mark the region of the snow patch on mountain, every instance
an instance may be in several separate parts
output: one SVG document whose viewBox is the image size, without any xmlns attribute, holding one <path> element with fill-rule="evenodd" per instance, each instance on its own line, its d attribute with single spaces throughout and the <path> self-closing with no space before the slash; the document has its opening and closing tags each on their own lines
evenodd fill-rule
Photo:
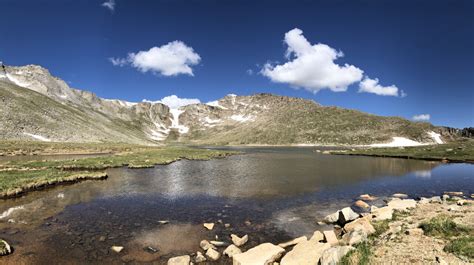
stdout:
<svg viewBox="0 0 474 265">
<path fill-rule="evenodd" d="M 230 117 L 231 119 L 236 121 L 241 122 L 253 121 L 253 116 L 245 116 L 240 114 L 238 115 L 233 115 Z"/>
<path fill-rule="evenodd" d="M 205 104 L 207 105 L 220 108 L 223 109 L 227 109 L 227 108 L 221 105 L 220 105 L 218 100 L 214 101 L 212 101 Z"/>
<path fill-rule="evenodd" d="M 48 142 L 51 142 L 51 140 L 43 136 L 29 133 L 24 132 L 26 133 L 23 133 L 23 134 L 31 137 L 37 140 Z"/>
<path fill-rule="evenodd" d="M 393 140 L 391 142 L 387 143 L 382 143 L 368 145 L 371 147 L 399 147 L 416 146 L 425 145 L 425 144 L 403 137 L 392 137 Z"/>
<path fill-rule="evenodd" d="M 28 87 L 30 84 L 29 83 L 20 81 L 19 79 L 8 73 L 7 72 L 6 76 L 10 81 L 21 87 L 29 88 Z"/>
<path fill-rule="evenodd" d="M 180 134 L 184 134 L 188 132 L 189 130 L 189 128 L 183 125 L 180 125 L 179 122 L 179 117 L 184 111 L 185 110 L 175 109 L 170 109 L 170 112 L 172 115 L 173 116 L 171 120 L 172 124 L 171 124 L 170 128 L 177 129 Z"/>
<path fill-rule="evenodd" d="M 441 138 L 441 135 L 440 134 L 433 131 L 432 131 L 428 132 L 428 133 L 433 140 L 438 144 L 442 144 L 444 143 Z"/>
</svg>

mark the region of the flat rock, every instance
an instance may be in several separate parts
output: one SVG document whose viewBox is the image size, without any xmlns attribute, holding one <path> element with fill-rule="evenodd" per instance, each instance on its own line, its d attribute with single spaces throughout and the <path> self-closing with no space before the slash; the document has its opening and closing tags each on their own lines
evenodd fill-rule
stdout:
<svg viewBox="0 0 474 265">
<path fill-rule="evenodd" d="M 270 243 L 264 243 L 250 249 L 243 253 L 234 255 L 233 258 L 233 265 L 259 265 L 257 264 L 266 265 L 271 264 L 280 257 L 286 251 L 281 247 L 277 246 Z"/>
<path fill-rule="evenodd" d="M 463 196 L 463 192 L 457 191 L 458 192 L 454 191 L 446 191 L 448 192 L 444 192 L 444 194 L 452 196 Z"/>
<path fill-rule="evenodd" d="M 191 260 L 190 256 L 188 255 L 182 255 L 184 256 L 180 256 L 174 257 L 169 259 L 167 263 L 169 265 L 189 265 Z"/>
<path fill-rule="evenodd" d="M 241 237 L 236 236 L 238 235 L 232 234 L 231 235 L 231 239 L 235 246 L 236 245 L 238 247 L 244 245 L 248 240 L 248 235 L 245 235 Z"/>
<path fill-rule="evenodd" d="M 350 246 L 336 246 L 328 249 L 324 251 L 321 257 L 320 262 L 321 265 L 335 265 L 339 263 L 340 259 L 344 256 L 350 251 L 355 249 L 354 247 Z"/>
<path fill-rule="evenodd" d="M 280 263 L 282 265 L 318 265 L 319 260 L 322 254 L 326 249 L 330 248 L 330 244 L 326 243 L 321 243 L 311 240 L 301 242 L 294 246 L 294 248 L 283 257 Z"/>
<path fill-rule="evenodd" d="M 312 241 L 318 242 L 323 240 L 324 238 L 323 232 L 322 234 L 321 232 L 317 230 L 317 231 L 314 232 L 312 236 L 309 240 Z"/>
<path fill-rule="evenodd" d="M 238 247 L 233 244 L 229 245 L 224 251 L 223 254 L 226 255 L 231 258 L 235 255 L 238 254 L 242 253 L 242 252 Z"/>
<path fill-rule="evenodd" d="M 326 241 L 328 243 L 332 246 L 336 245 L 338 244 L 338 240 L 333 230 L 326 230 L 328 231 L 323 231 L 323 234 Z"/>
<path fill-rule="evenodd" d="M 204 223 L 203 225 L 206 229 L 211 230 L 212 230 L 215 224 L 213 223 Z"/>
<path fill-rule="evenodd" d="M 284 248 L 298 244 L 299 242 L 306 241 L 308 240 L 306 236 L 303 236 L 296 238 L 292 240 L 282 243 L 281 243 L 277 245 L 281 247 Z"/>
<path fill-rule="evenodd" d="M 346 207 L 339 211 L 339 216 L 338 223 L 342 225 L 343 225 L 346 223 L 356 219 L 359 218 L 359 214 L 355 213 L 350 207 Z"/>
<path fill-rule="evenodd" d="M 206 251 L 206 255 L 210 260 L 215 261 L 219 259 L 221 255 L 218 251 L 212 248 L 210 248 Z"/>
<path fill-rule="evenodd" d="M 405 211 L 408 209 L 417 207 L 416 206 L 416 201 L 412 199 L 394 199 L 389 202 L 388 202 L 387 206 L 395 210 Z"/>
</svg>

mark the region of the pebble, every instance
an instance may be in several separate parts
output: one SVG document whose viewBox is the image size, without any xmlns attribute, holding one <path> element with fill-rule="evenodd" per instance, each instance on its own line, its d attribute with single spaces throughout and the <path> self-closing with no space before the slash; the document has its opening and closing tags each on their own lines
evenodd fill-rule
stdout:
<svg viewBox="0 0 474 265">
<path fill-rule="evenodd" d="M 204 223 L 203 225 L 206 229 L 211 230 L 213 229 L 215 224 L 213 223 Z"/>
<path fill-rule="evenodd" d="M 114 252 L 119 253 L 125 248 L 122 246 L 112 246 L 111 248 Z"/>
</svg>

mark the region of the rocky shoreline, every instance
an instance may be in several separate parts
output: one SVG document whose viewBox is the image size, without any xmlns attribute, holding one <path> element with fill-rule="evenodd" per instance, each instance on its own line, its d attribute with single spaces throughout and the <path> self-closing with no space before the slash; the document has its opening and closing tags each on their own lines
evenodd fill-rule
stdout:
<svg viewBox="0 0 474 265">
<path fill-rule="evenodd" d="M 167 265 L 186 265 L 205 262 L 231 262 L 235 265 L 272 264 L 290 265 L 311 264 L 360 264 L 362 259 L 371 260 L 376 264 L 383 263 L 396 263 L 400 262 L 400 257 L 394 258 L 401 253 L 393 253 L 389 250 L 385 249 L 387 244 L 396 244 L 403 237 L 428 237 L 422 225 L 429 221 L 425 217 L 437 216 L 446 212 L 457 217 L 461 212 L 467 218 L 462 225 L 467 227 L 465 231 L 474 231 L 474 193 L 469 197 L 460 192 L 447 192 L 441 196 L 436 196 L 429 198 L 410 199 L 408 195 L 400 193 L 391 196 L 381 208 L 370 204 L 376 197 L 366 194 L 361 195 L 351 207 L 346 207 L 327 216 L 323 220 L 317 221 L 321 225 L 331 225 L 333 229 L 320 231 L 316 230 L 311 237 L 302 236 L 289 241 L 276 244 L 267 242 L 248 249 L 245 245 L 251 235 L 233 235 L 225 239 L 202 240 L 200 244 L 201 251 L 187 255 L 173 257 L 168 260 Z M 452 254 L 447 252 L 439 253 L 432 257 L 425 257 L 423 253 L 416 253 L 416 246 L 408 245 L 409 249 L 415 247 L 414 257 L 407 256 L 405 261 L 417 263 L 416 255 L 423 259 L 420 263 L 459 264 L 467 264 L 474 261 L 472 257 Z M 216 225 L 228 226 L 228 224 L 203 223 L 203 229 L 213 230 Z M 442 245 L 447 243 L 439 239 L 431 238 Z M 418 212 L 422 212 L 421 219 L 416 222 L 412 219 L 420 217 Z M 421 238 L 421 245 L 428 240 Z M 435 246 L 429 246 L 434 251 L 438 250 Z M 472 232 L 466 232 L 466 236 L 471 236 Z M 365 256 L 367 251 L 373 254 Z M 411 239 L 408 243 L 417 241 Z M 372 248 L 370 252 L 365 248 Z"/>
</svg>

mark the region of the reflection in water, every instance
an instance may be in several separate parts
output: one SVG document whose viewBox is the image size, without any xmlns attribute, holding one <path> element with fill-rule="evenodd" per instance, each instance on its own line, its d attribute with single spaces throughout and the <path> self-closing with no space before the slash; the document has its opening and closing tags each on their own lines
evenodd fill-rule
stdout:
<svg viewBox="0 0 474 265">
<path fill-rule="evenodd" d="M 248 247 L 265 241 L 278 242 L 323 228 L 317 226 L 315 220 L 350 203 L 358 194 L 371 193 L 382 197 L 395 192 L 404 192 L 413 196 L 438 194 L 445 190 L 463 190 L 467 192 L 474 190 L 471 173 L 473 165 L 441 165 L 431 162 L 399 159 L 324 155 L 312 152 L 307 148 L 263 148 L 259 149 L 245 149 L 248 154 L 210 161 L 182 161 L 149 169 L 134 169 L 118 168 L 107 171 L 110 177 L 103 181 L 90 181 L 67 186 L 61 186 L 44 191 L 31 193 L 21 198 L 3 201 L 0 205 L 0 236 L 12 242 L 16 248 L 16 253 L 2 260 L 6 262 L 45 263 L 54 260 L 58 263 L 106 263 L 166 261 L 171 255 L 189 253 L 196 250 L 201 239 L 212 239 L 216 235 L 225 240 L 232 233 L 252 235 Z M 203 221 L 219 223 L 213 231 L 206 231 L 202 226 Z M 119 254 L 110 252 L 110 245 L 123 245 L 126 249 Z M 148 246 L 159 249 L 158 253 L 151 253 L 144 250 Z M 169 225 L 160 225 L 158 220 L 171 220 Z M 246 220 L 251 220 L 252 226 L 245 225 Z M 224 228 L 223 223 L 231 224 L 229 228 Z"/>
</svg>

